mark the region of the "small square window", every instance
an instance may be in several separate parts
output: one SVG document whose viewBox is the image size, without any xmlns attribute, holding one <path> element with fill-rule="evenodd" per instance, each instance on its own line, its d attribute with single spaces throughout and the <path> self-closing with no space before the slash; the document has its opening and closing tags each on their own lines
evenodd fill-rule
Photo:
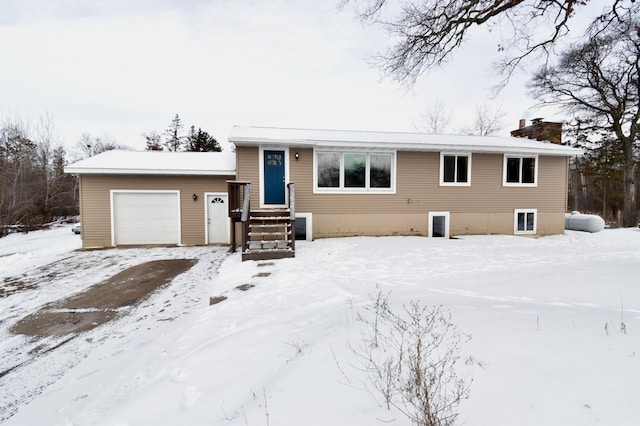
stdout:
<svg viewBox="0 0 640 426">
<path fill-rule="evenodd" d="M 514 212 L 514 234 L 535 234 L 537 231 L 537 209 L 516 209 Z"/>
<path fill-rule="evenodd" d="M 510 156 L 505 155 L 503 167 L 503 185 L 508 186 L 537 186 L 537 156 Z"/>
<path fill-rule="evenodd" d="M 440 160 L 440 185 L 447 186 L 457 185 L 462 186 L 470 186 L 470 178 L 471 154 L 445 154 L 441 153 Z"/>
<path fill-rule="evenodd" d="M 266 153 L 267 159 L 267 165 L 272 166 L 282 166 L 283 156 L 281 153 L 268 153 L 267 155 Z"/>
</svg>

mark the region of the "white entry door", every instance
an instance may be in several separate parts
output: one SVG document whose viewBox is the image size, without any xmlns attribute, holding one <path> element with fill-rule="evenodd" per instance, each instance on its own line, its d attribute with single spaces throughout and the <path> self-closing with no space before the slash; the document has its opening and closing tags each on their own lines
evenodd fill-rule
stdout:
<svg viewBox="0 0 640 426">
<path fill-rule="evenodd" d="M 220 243 L 229 244 L 230 220 L 228 216 L 228 195 L 225 193 L 219 193 L 217 194 L 207 194 L 207 222 L 208 242 L 209 244 Z"/>
</svg>

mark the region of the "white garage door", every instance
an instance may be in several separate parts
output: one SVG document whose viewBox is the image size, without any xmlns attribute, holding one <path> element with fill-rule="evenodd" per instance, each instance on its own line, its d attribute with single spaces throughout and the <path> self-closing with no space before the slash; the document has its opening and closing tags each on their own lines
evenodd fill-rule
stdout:
<svg viewBox="0 0 640 426">
<path fill-rule="evenodd" d="M 112 191 L 113 233 L 114 245 L 163 244 L 180 244 L 180 227 L 179 192 L 128 192 Z"/>
</svg>

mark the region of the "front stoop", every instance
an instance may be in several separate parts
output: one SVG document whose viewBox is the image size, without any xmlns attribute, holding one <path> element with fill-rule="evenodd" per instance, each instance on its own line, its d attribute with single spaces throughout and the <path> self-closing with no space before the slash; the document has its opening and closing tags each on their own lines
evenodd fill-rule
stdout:
<svg viewBox="0 0 640 426">
<path fill-rule="evenodd" d="M 242 260 L 260 260 L 277 259 L 295 257 L 295 247 L 294 243 L 295 233 L 294 222 L 289 209 L 267 209 L 263 210 L 251 210 L 246 234 L 245 243 L 242 253 Z"/>
</svg>

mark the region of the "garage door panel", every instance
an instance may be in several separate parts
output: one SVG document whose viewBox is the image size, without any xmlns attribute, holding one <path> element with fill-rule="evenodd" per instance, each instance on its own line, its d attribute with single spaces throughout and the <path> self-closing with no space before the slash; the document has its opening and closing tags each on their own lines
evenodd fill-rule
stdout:
<svg viewBox="0 0 640 426">
<path fill-rule="evenodd" d="M 179 194 L 174 192 L 115 192 L 113 196 L 114 228 L 114 245 L 159 244 L 179 244 L 180 240 Z"/>
</svg>

